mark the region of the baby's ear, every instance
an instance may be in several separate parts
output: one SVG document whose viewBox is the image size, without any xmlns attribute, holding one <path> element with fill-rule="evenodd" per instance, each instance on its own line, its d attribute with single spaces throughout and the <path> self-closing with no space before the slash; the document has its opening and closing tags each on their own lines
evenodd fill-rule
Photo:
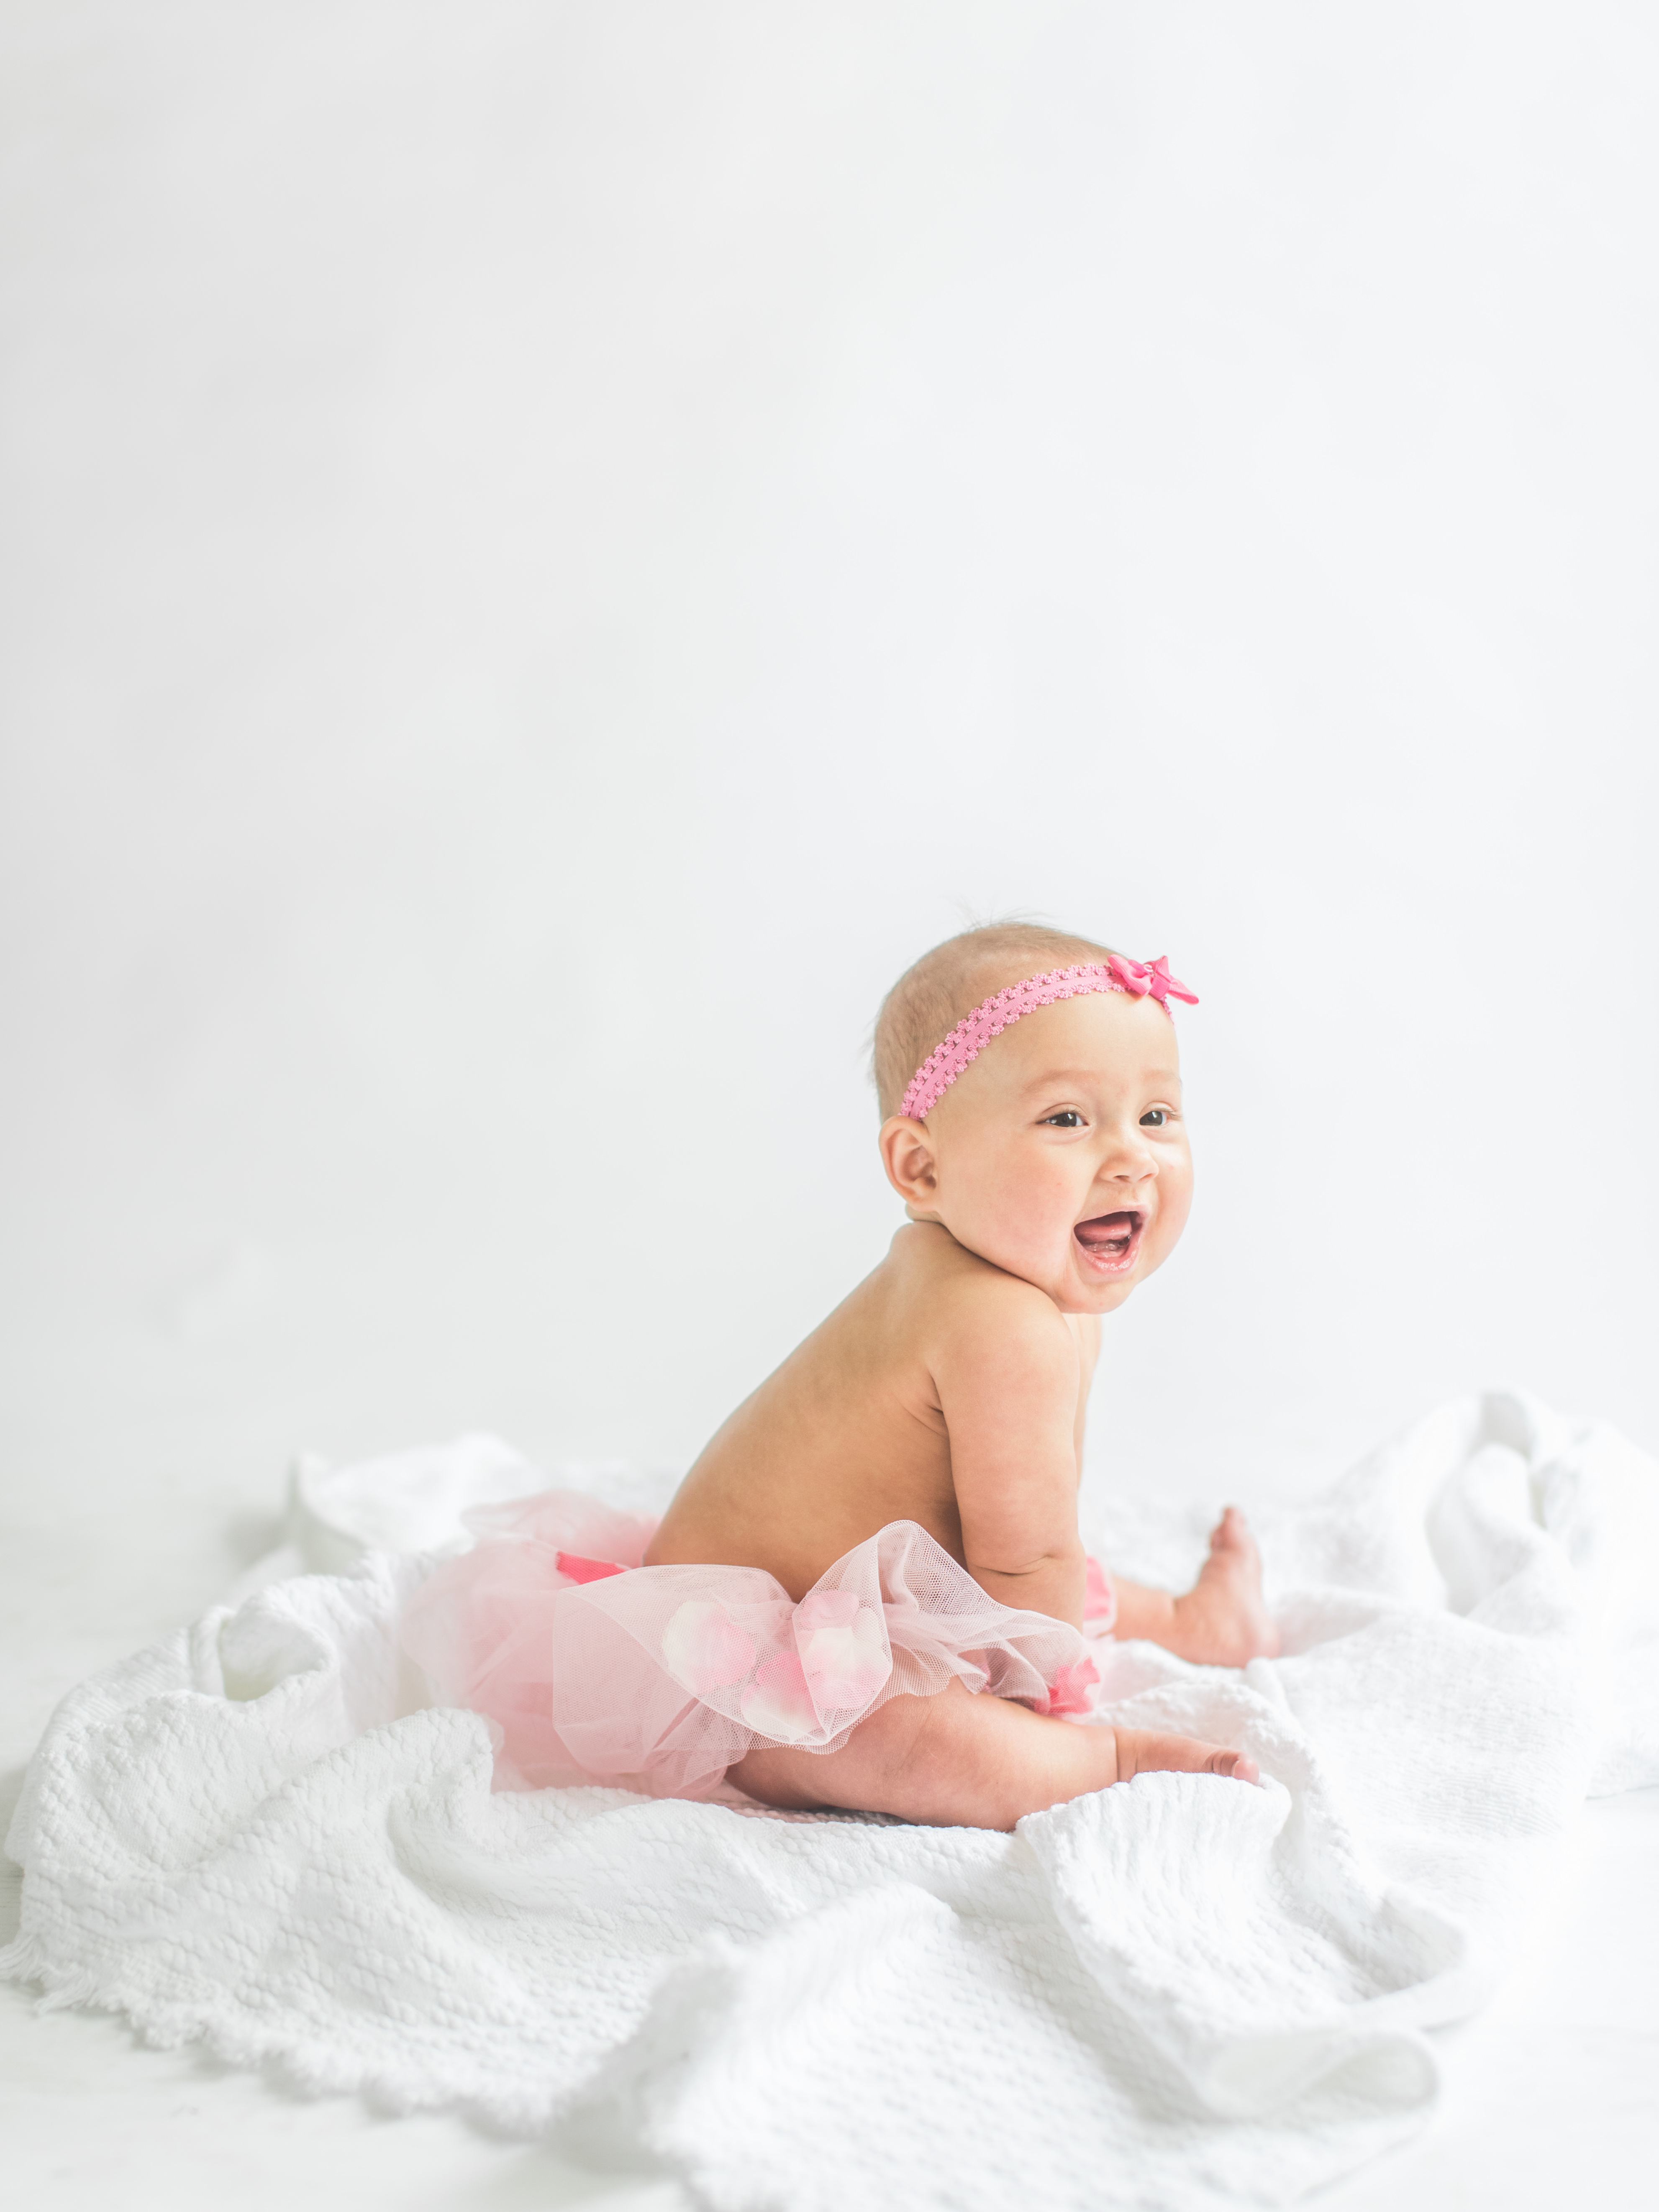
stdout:
<svg viewBox="0 0 1659 2212">
<path fill-rule="evenodd" d="M 931 1137 L 923 1121 L 897 1114 L 884 1122 L 878 1141 L 884 1170 L 891 1186 L 908 1204 L 930 1205 L 938 1188 L 937 1163 Z"/>
</svg>

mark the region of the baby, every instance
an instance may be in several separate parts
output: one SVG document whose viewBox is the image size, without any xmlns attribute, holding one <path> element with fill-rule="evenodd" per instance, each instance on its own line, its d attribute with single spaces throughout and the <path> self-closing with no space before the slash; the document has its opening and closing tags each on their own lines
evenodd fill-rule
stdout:
<svg viewBox="0 0 1659 2212">
<path fill-rule="evenodd" d="M 972 929 L 928 952 L 884 1002 L 874 1039 L 884 1166 L 908 1215 L 882 1262 L 725 1423 L 691 1468 L 658 1526 L 561 1492 L 471 1516 L 484 1542 L 431 1579 L 412 1608 L 404 1638 L 445 1694 L 497 1723 L 499 1779 L 511 1784 L 605 1779 L 665 1794 L 703 1795 L 723 1781 L 771 1807 L 878 1810 L 915 1822 L 1009 1829 L 1023 1815 L 1149 1770 L 1199 1771 L 1255 1781 L 1255 1765 L 1234 1750 L 1177 1735 L 1077 1723 L 1097 1675 L 1084 1628 L 1155 1641 L 1191 1662 L 1237 1668 L 1278 1649 L 1253 1541 L 1236 1510 L 1223 1515 L 1194 1589 L 1179 1596 L 1105 1577 L 1084 1552 L 1076 1522 L 1084 1419 L 1101 1323 L 1170 1255 L 1188 1218 L 1192 1179 L 1169 998 L 1196 1002 L 1161 960 L 1146 968 L 1089 941 L 1027 924 Z"/>
</svg>

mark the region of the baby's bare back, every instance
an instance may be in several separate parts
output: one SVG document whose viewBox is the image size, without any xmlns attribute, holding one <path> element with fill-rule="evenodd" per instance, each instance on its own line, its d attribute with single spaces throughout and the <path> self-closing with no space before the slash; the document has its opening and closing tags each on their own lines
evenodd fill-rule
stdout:
<svg viewBox="0 0 1659 2212">
<path fill-rule="evenodd" d="M 970 1571 L 940 1378 L 961 1356 L 963 1335 L 987 1332 L 1017 1346 L 1023 1333 L 1037 1332 L 1042 1356 L 1013 1369 L 1018 1389 L 1032 1393 L 1032 1455 L 1060 1441 L 1073 1499 L 1085 1405 L 1097 1340 L 1097 1324 L 1061 1316 L 1042 1294 L 970 1254 L 938 1225 L 912 1224 L 897 1233 L 887 1257 L 731 1416 L 704 1449 L 680 1486 L 647 1554 L 647 1564 L 716 1563 L 765 1568 L 798 1600 L 838 1558 L 892 1520 L 915 1520 Z"/>
</svg>

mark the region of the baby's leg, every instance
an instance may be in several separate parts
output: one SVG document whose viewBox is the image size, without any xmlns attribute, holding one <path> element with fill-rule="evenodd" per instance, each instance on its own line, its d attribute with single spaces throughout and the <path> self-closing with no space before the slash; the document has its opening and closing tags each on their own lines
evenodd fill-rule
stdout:
<svg viewBox="0 0 1659 2212">
<path fill-rule="evenodd" d="M 917 1824 L 1010 1830 L 1020 1817 L 1149 1771 L 1206 1771 L 1252 1782 L 1258 1778 L 1255 1762 L 1233 1751 L 1186 1737 L 1073 1723 L 1036 1715 L 1023 1706 L 951 1683 L 936 1696 L 898 1694 L 859 1726 L 839 1753 L 818 1753 L 786 1749 L 757 1749 L 730 1770 L 729 1778 L 749 1796 L 782 1809 L 842 1808 L 890 1813 Z"/>
<path fill-rule="evenodd" d="M 1263 1601 L 1260 1554 L 1242 1514 L 1230 1506 L 1211 1534 L 1210 1554 L 1192 1591 L 1178 1596 L 1114 1578 L 1118 1603 L 1113 1633 L 1121 1638 L 1144 1638 L 1158 1644 L 1193 1662 L 1243 1668 L 1252 1657 L 1276 1656 L 1280 1638 Z"/>
</svg>

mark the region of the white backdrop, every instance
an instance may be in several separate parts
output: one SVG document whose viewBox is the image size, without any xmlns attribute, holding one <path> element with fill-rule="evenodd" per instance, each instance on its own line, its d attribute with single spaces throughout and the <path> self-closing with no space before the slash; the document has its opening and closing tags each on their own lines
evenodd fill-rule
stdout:
<svg viewBox="0 0 1659 2212">
<path fill-rule="evenodd" d="M 1186 1244 L 1111 1328 L 1091 1445 L 1106 1478 L 1251 1492 L 1302 1486 L 1449 1392 L 1509 1380 L 1659 1443 L 1654 1360 L 1656 302 L 1657 26 L 1633 5 L 1101 5 L 1101 0 L 589 0 L 9 3 L 4 10 L 5 1267 L 7 1510 L 43 1606 L 99 1589 L 70 1666 L 202 1601 L 262 1537 L 294 1447 L 345 1454 L 492 1425 L 535 1453 L 677 1463 L 879 1255 L 899 1210 L 880 1178 L 862 1054 L 880 994 L 913 956 L 971 915 L 1039 914 L 1173 963 L 1204 1000 L 1182 1018 L 1200 1190 Z"/>
</svg>

